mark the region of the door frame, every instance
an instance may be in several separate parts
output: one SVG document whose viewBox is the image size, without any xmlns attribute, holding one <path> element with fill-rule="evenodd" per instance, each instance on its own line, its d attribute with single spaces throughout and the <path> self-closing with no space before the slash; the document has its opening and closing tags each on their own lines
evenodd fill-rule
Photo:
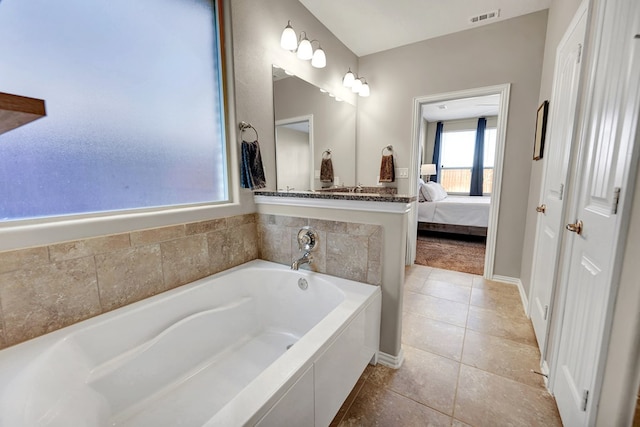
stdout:
<svg viewBox="0 0 640 427">
<path fill-rule="evenodd" d="M 409 194 L 417 194 L 418 175 L 421 161 L 420 157 L 420 130 L 422 122 L 421 108 L 423 104 L 451 101 L 451 100 L 498 94 L 500 98 L 497 125 L 496 148 L 495 152 L 493 186 L 491 197 L 489 215 L 483 277 L 489 279 L 493 278 L 497 232 L 505 147 L 508 118 L 510 91 L 510 83 L 505 84 L 482 87 L 458 91 L 415 97 L 413 101 L 412 148 L 410 153 L 409 166 Z M 409 217 L 410 221 L 410 236 L 414 236 L 408 252 L 413 255 L 411 261 L 415 260 L 417 227 L 417 202 L 413 202 Z"/>
</svg>

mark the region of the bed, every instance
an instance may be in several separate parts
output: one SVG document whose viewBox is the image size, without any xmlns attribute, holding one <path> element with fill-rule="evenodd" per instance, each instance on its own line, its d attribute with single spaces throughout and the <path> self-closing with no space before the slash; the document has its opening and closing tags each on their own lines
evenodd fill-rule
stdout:
<svg viewBox="0 0 640 427">
<path fill-rule="evenodd" d="M 471 235 L 486 236 L 488 223 L 490 203 L 490 197 L 478 196 L 457 196 L 447 195 L 444 199 L 436 201 L 423 201 L 418 203 L 418 230 L 435 231 Z"/>
</svg>

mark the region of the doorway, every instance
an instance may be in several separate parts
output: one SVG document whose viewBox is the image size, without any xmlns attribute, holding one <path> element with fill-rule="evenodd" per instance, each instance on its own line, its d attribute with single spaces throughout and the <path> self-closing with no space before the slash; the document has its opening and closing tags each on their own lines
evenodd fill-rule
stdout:
<svg viewBox="0 0 640 427">
<path fill-rule="evenodd" d="M 490 279 L 493 275 L 497 226 L 503 167 L 510 84 L 503 85 L 491 86 L 426 96 L 414 98 L 413 119 L 413 137 L 412 158 L 410 162 L 413 166 L 409 171 L 410 186 L 411 194 L 418 194 L 420 168 L 423 158 L 421 147 L 426 133 L 423 123 L 423 107 L 427 105 L 445 105 L 458 100 L 480 98 L 493 95 L 497 96 L 498 105 L 497 112 L 495 150 L 493 160 L 493 187 L 488 212 L 485 256 L 483 277 Z M 408 260 L 411 264 L 416 260 L 417 248 L 418 220 L 418 202 L 413 202 L 410 214 L 410 221 L 408 241 Z"/>
<path fill-rule="evenodd" d="M 275 122 L 276 166 L 286 165 L 286 167 L 277 167 L 276 186 L 279 191 L 310 190 L 314 189 L 313 174 L 314 154 L 313 131 L 313 115 L 302 116 L 279 120 Z"/>
</svg>

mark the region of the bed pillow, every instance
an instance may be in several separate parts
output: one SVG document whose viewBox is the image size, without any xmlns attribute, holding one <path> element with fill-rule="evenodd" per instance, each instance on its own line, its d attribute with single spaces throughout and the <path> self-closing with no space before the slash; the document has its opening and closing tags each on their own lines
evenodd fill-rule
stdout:
<svg viewBox="0 0 640 427">
<path fill-rule="evenodd" d="M 448 195 L 446 191 L 439 183 L 435 182 L 429 182 L 424 186 L 429 194 L 430 201 L 439 201 L 445 199 Z"/>
<path fill-rule="evenodd" d="M 432 201 L 431 196 L 428 191 L 426 187 L 427 187 L 426 183 L 423 182 L 419 183 L 418 188 L 418 200 L 419 202 L 423 202 L 428 201 L 426 202 Z"/>
</svg>

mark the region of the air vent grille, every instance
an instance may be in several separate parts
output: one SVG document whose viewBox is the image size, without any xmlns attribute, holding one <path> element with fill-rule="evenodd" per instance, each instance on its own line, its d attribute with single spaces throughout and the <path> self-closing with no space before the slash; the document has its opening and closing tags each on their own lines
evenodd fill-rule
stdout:
<svg viewBox="0 0 640 427">
<path fill-rule="evenodd" d="M 488 20 L 494 19 L 500 16 L 500 9 L 496 9 L 491 11 L 480 14 L 469 18 L 469 23 L 474 24 L 481 23 Z"/>
</svg>

